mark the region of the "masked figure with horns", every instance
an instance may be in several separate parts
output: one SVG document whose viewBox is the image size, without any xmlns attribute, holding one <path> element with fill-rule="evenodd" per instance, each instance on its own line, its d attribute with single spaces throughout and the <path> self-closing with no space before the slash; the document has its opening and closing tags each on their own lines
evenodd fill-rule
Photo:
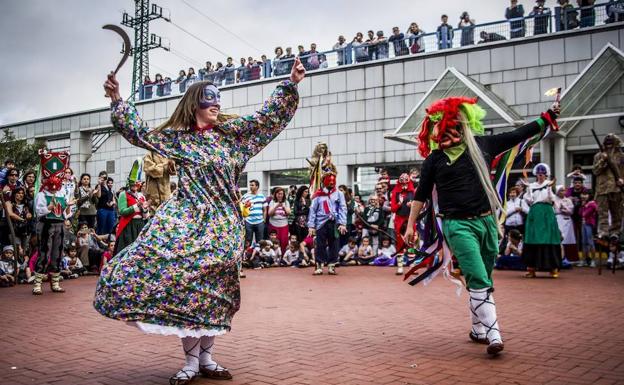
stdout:
<svg viewBox="0 0 624 385">
<path fill-rule="evenodd" d="M 62 253 L 64 230 L 64 221 L 72 215 L 71 209 L 73 202 L 67 200 L 65 193 L 61 191 L 62 183 L 61 179 L 57 176 L 50 176 L 43 181 L 41 191 L 35 196 L 35 210 L 38 220 L 36 231 L 39 242 L 39 255 L 35 267 L 35 279 L 32 291 L 33 295 L 39 295 L 43 294 L 42 287 L 42 281 L 48 273 L 50 276 L 50 284 L 52 292 L 57 293 L 62 293 L 66 291 L 60 286 L 60 275 L 59 264 Z"/>
</svg>

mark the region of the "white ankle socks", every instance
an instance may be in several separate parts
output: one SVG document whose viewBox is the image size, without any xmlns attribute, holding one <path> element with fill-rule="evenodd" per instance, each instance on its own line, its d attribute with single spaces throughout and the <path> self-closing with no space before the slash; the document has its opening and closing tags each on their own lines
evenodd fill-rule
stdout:
<svg viewBox="0 0 624 385">
<path fill-rule="evenodd" d="M 200 342 L 200 338 L 190 337 L 181 338 L 182 345 L 185 353 L 185 366 L 181 369 L 184 371 L 192 371 L 196 373 L 199 371 L 199 362 Z"/>
<path fill-rule="evenodd" d="M 214 347 L 215 336 L 202 336 L 200 340 L 200 344 L 199 365 L 202 366 L 207 366 L 212 367 L 218 365 L 212 358 L 213 347 Z"/>
</svg>

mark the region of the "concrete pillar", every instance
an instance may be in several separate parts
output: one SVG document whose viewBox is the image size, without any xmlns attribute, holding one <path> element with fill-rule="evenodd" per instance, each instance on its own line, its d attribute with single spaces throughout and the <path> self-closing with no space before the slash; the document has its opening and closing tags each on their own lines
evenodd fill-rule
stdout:
<svg viewBox="0 0 624 385">
<path fill-rule="evenodd" d="M 558 184 L 567 184 L 565 179 L 567 166 L 566 161 L 566 141 L 565 137 L 557 137 L 553 139 L 554 141 L 554 163 L 552 167 L 552 171 L 553 176 L 558 180 Z"/>
<path fill-rule="evenodd" d="M 552 171 L 551 154 L 551 140 L 549 139 L 543 139 L 540 143 L 540 162 L 548 164 L 551 168 Z"/>
<path fill-rule="evenodd" d="M 349 186 L 353 186 L 354 178 L 354 167 L 349 165 L 336 165 L 338 175 L 337 180 L 337 184 L 339 185 L 343 184 Z"/>
<path fill-rule="evenodd" d="M 79 130 L 70 130 L 70 165 L 75 175 L 79 175 L 82 173 L 87 172 L 87 162 L 90 158 L 92 154 L 91 133 L 86 132 L 82 132 Z"/>
</svg>

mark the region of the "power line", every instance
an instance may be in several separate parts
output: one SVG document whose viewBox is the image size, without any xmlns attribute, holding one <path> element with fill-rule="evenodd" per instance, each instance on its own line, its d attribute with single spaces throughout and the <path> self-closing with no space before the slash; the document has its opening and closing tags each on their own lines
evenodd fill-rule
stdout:
<svg viewBox="0 0 624 385">
<path fill-rule="evenodd" d="M 192 5 L 185 0 L 181 1 L 186 4 L 189 7 L 216 25 L 232 35 L 238 39 L 246 45 L 255 50 L 259 53 L 262 54 L 262 52 L 257 48 L 238 35 L 207 15 L 203 13 L 203 12 Z"/>
<path fill-rule="evenodd" d="M 166 75 L 172 78 L 178 75 L 174 73 L 152 63 L 150 63 L 150 66 L 162 73 L 164 75 Z"/>
<path fill-rule="evenodd" d="M 200 67 L 204 66 L 203 65 L 202 63 L 196 60 L 195 60 L 184 54 L 179 51 L 172 49 L 170 49 L 170 52 L 179 58 L 186 62 L 191 62 Z"/>
<path fill-rule="evenodd" d="M 175 23 L 171 21 L 169 21 L 172 25 L 189 35 L 201 42 L 207 46 L 218 52 L 226 57 L 232 56 L 220 50 L 204 40 Z"/>
</svg>

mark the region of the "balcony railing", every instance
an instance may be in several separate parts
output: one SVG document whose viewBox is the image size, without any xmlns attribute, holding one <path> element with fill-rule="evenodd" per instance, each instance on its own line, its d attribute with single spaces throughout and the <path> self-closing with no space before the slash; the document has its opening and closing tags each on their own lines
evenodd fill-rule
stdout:
<svg viewBox="0 0 624 385">
<path fill-rule="evenodd" d="M 393 39 L 391 35 L 385 41 L 375 44 L 361 43 L 354 41 L 347 43 L 341 49 L 310 53 L 299 57 L 308 71 L 313 71 L 371 61 L 411 55 L 419 55 L 423 53 L 506 40 L 533 36 L 555 32 L 624 21 L 624 0 L 619 0 L 587 7 L 567 8 L 556 7 L 548 13 L 534 10 L 527 17 L 477 24 L 462 28 L 439 28 L 436 32 L 407 35 L 402 39 Z M 142 85 L 139 91 L 140 100 L 183 94 L 193 82 L 204 80 L 209 80 L 219 87 L 242 83 L 267 78 L 284 76 L 290 73 L 295 55 L 267 61 L 244 67 L 240 66 L 222 67 L 216 71 L 175 80 L 168 79 L 157 83 Z"/>
</svg>

